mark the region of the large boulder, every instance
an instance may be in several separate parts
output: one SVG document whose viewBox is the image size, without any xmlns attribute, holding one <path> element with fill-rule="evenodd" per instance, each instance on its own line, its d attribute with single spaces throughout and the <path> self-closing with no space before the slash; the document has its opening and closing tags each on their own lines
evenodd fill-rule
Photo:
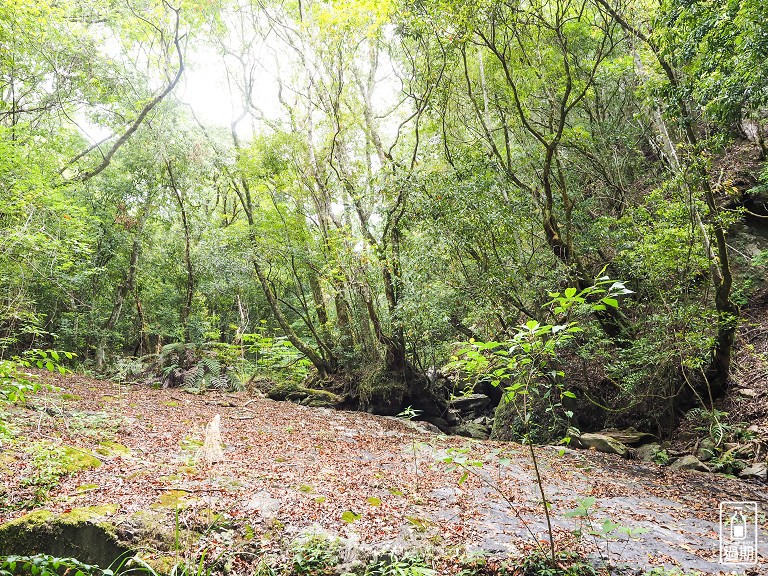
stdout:
<svg viewBox="0 0 768 576">
<path fill-rule="evenodd" d="M 761 462 L 752 465 L 746 468 L 739 473 L 739 478 L 750 479 L 756 479 L 764 481 L 768 480 L 768 466 L 765 462 Z"/>
<path fill-rule="evenodd" d="M 116 512 L 118 506 L 106 505 L 83 508 L 76 508 L 65 513 L 57 514 L 42 509 L 0 525 L 0 549 L 3 554 L 30 555 L 44 553 L 59 557 L 75 557 L 86 563 L 108 566 L 130 553 L 130 549 L 119 540 L 114 526 L 107 519 Z"/>
<path fill-rule="evenodd" d="M 624 458 L 629 457 L 629 450 L 626 445 L 610 436 L 598 433 L 584 433 L 577 437 L 574 444 L 583 448 L 595 450 L 600 452 L 616 454 Z"/>
<path fill-rule="evenodd" d="M 453 434 L 476 439 L 488 439 L 490 435 L 490 430 L 485 426 L 472 422 L 465 422 L 451 429 L 451 433 Z"/>
<path fill-rule="evenodd" d="M 704 472 L 709 472 L 711 471 L 705 463 L 701 462 L 695 455 L 685 455 L 674 461 L 670 466 L 671 469 L 680 470 L 694 470 Z"/>
<path fill-rule="evenodd" d="M 623 430 L 611 429 L 607 429 L 600 431 L 600 434 L 610 437 L 628 446 L 636 446 L 647 443 L 656 441 L 657 437 L 650 433 L 638 431 L 634 428 L 631 427 Z"/>
<path fill-rule="evenodd" d="M 487 395 L 481 394 L 471 394 L 453 398 L 450 402 L 450 407 L 463 413 L 472 412 L 482 412 L 491 404 L 491 400 Z"/>
</svg>

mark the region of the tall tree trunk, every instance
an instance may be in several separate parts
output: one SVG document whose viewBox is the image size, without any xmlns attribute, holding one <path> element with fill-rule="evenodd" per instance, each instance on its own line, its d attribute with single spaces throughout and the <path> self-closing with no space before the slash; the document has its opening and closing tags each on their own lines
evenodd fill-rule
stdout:
<svg viewBox="0 0 768 576">
<path fill-rule="evenodd" d="M 100 370 L 104 364 L 107 344 L 111 333 L 115 328 L 120 318 L 122 309 L 126 296 L 133 291 L 141 248 L 141 242 L 143 229 L 149 214 L 151 197 L 148 197 L 144 207 L 142 215 L 134 235 L 128 269 L 124 279 L 118 286 L 116 290 L 112 310 L 110 316 L 102 327 L 97 344 L 94 359 L 96 369 Z"/>
<path fill-rule="evenodd" d="M 138 286 L 133 290 L 139 322 L 139 333 L 137 341 L 136 350 L 134 355 L 139 356 L 146 354 L 149 350 L 149 342 L 148 338 L 146 317 L 142 305 Z"/>
<path fill-rule="evenodd" d="M 720 217 L 720 209 L 706 169 L 701 162 L 693 161 L 688 167 L 678 165 L 678 171 L 683 172 L 690 167 L 690 174 L 683 174 L 684 180 L 689 187 L 700 190 L 709 209 L 714 248 L 705 225 L 700 224 L 705 240 L 705 246 L 710 262 L 710 273 L 715 295 L 715 306 L 718 316 L 718 324 L 712 358 L 707 374 L 710 395 L 713 399 L 722 396 L 728 390 L 733 345 L 738 324 L 739 309 L 732 299 L 733 278 L 730 266 L 730 259 L 726 241 L 726 230 Z M 646 45 L 654 55 L 669 83 L 675 104 L 680 112 L 680 121 L 685 142 L 693 152 L 701 146 L 695 131 L 688 101 L 675 73 L 674 64 L 660 48 L 652 37 L 633 25 L 606 0 L 596 0 L 606 11 L 626 32 Z M 663 136 L 668 137 L 665 129 Z M 694 212 L 694 218 L 699 217 Z M 695 212 L 695 207 L 690 208 Z"/>
<path fill-rule="evenodd" d="M 189 341 L 189 337 L 188 322 L 194 296 L 195 278 L 191 255 L 191 235 L 185 202 L 185 194 L 177 185 L 173 170 L 171 160 L 166 160 L 166 166 L 172 188 L 178 205 L 180 210 L 185 240 L 185 265 L 187 277 L 185 298 L 180 317 L 180 321 L 182 328 L 183 338 L 185 342 Z"/>
<path fill-rule="evenodd" d="M 302 353 L 309 359 L 318 371 L 321 377 L 325 377 L 335 372 L 336 367 L 334 360 L 327 361 L 318 353 L 312 348 L 303 342 L 283 314 L 280 304 L 260 264 L 254 258 L 253 266 L 271 310 L 281 328 L 290 342 Z"/>
</svg>

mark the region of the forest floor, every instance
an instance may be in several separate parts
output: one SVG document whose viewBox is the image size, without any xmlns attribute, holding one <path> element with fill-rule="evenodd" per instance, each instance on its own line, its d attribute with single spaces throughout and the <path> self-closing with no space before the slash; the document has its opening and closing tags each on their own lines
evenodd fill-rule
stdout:
<svg viewBox="0 0 768 576">
<path fill-rule="evenodd" d="M 521 556 L 546 540 L 546 526 L 528 447 L 445 436 L 393 418 L 301 406 L 252 397 L 245 393 L 193 395 L 182 391 L 120 385 L 78 375 L 50 378 L 58 389 L 37 393 L 26 407 L 11 407 L 10 420 L 15 440 L 3 440 L 0 462 L 0 523 L 26 514 L 30 508 L 64 512 L 86 506 L 113 504 L 118 520 L 147 509 L 167 516 L 166 522 L 207 532 L 197 545 L 210 549 L 209 558 L 232 544 L 232 530 L 250 534 L 268 552 L 313 525 L 367 549 L 439 551 L 444 558 L 481 550 L 496 556 Z M 670 469 L 594 452 L 542 447 L 536 449 L 558 541 L 564 547 L 605 557 L 613 563 L 644 567 L 664 565 L 719 574 L 718 505 L 722 500 L 768 500 L 766 488 L 720 475 Z M 45 469 L 44 451 L 67 445 L 97 458 L 102 464 L 59 476 Z M 577 542 L 574 532 L 584 521 L 600 526 L 605 518 L 634 529 L 648 529 L 630 540 L 625 534 L 614 539 L 588 538 Z M 206 425 L 219 413 L 221 420 L 221 436 L 225 447 L 223 460 L 209 465 L 201 454 Z M 485 463 L 465 470 L 440 460 L 451 449 L 466 450 L 469 460 Z M 589 520 L 563 516 L 587 496 L 596 498 Z"/>
</svg>

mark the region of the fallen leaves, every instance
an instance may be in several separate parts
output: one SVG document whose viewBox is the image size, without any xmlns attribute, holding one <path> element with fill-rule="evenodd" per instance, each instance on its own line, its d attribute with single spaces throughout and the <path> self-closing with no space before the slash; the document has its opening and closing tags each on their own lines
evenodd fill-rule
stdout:
<svg viewBox="0 0 768 576">
<path fill-rule="evenodd" d="M 277 526 L 290 533 L 315 524 L 341 534 L 353 533 L 361 542 L 382 542 L 407 533 L 409 538 L 440 541 L 440 548 L 482 546 L 484 542 L 503 539 L 505 549 L 524 551 L 532 546 L 530 533 L 546 534 L 530 461 L 517 445 L 474 441 L 416 430 L 396 419 L 310 408 L 237 394 L 181 395 L 173 391 L 124 386 L 73 375 L 56 380 L 63 389 L 40 400 L 62 409 L 38 413 L 14 407 L 13 425 L 26 444 L 48 438 L 103 457 L 102 466 L 66 476 L 52 489 L 45 507 L 53 510 L 107 503 L 116 504 L 125 515 L 152 507 L 197 516 L 221 515 L 240 523 L 241 532 L 257 539 L 278 538 Z M 560 457 L 557 449 L 537 448 L 559 540 L 572 539 L 573 524 L 562 514 L 590 495 L 604 519 L 647 526 L 665 525 L 678 534 L 695 525 L 700 533 L 672 539 L 663 529 L 646 535 L 623 554 L 651 555 L 683 562 L 718 545 L 712 523 L 716 518 L 717 502 L 727 487 L 730 496 L 740 493 L 741 483 L 697 476 L 697 485 L 681 483 L 689 475 L 640 465 L 601 454 L 566 452 Z M 22 457 L 17 443 L 11 454 L 3 453 L 1 491 L 13 495 L 34 471 Z M 196 457 L 204 443 L 204 427 L 220 414 L 221 457 L 205 464 Z M 487 462 L 469 471 L 437 461 L 450 448 L 468 449 L 473 463 Z M 0 522 L 25 513 L 16 505 L 0 507 Z"/>
</svg>

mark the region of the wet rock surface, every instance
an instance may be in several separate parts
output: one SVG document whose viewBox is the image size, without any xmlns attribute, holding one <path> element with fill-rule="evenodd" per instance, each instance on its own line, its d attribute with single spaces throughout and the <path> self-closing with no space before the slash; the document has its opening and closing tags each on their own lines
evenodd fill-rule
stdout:
<svg viewBox="0 0 768 576">
<path fill-rule="evenodd" d="M 500 556 L 523 554 L 546 536 L 546 522 L 528 446 L 443 435 L 408 425 L 400 420 L 253 398 L 244 394 L 175 396 L 171 404 L 167 391 L 128 387 L 87 379 L 69 378 L 58 384 L 78 400 L 68 401 L 66 413 L 99 409 L 121 423 L 110 440 L 128 448 L 105 457 L 101 466 L 78 471 L 64 478 L 44 508 L 55 514 L 108 501 L 117 508 L 108 522 L 128 527 L 130 519 L 146 513 L 172 530 L 178 509 L 185 523 L 217 513 L 226 517 L 230 535 L 219 539 L 219 546 L 228 546 L 249 531 L 259 536 L 279 529 L 286 540 L 315 525 L 374 550 L 395 542 L 414 548 L 481 550 Z M 535 449 L 557 539 L 573 543 L 572 532 L 583 528 L 584 519 L 565 516 L 587 497 L 596 498 L 590 513 L 591 523 L 609 519 L 624 526 L 649 530 L 632 538 L 619 534 L 608 543 L 585 538 L 578 545 L 585 553 L 597 555 L 608 548 L 613 562 L 644 568 L 663 565 L 718 574 L 718 505 L 721 500 L 754 500 L 768 506 L 768 494 L 760 484 L 686 470 L 675 470 L 596 451 L 543 446 Z M 189 442 L 200 438 L 205 426 L 217 412 L 220 416 L 225 459 L 211 466 L 196 463 Z M 15 425 L 28 436 L 61 434 L 64 441 L 72 442 L 62 416 L 39 422 L 38 414 L 26 421 L 21 410 Z M 0 510 L 0 522 L 23 517 L 23 510 Z M 461 466 L 461 457 L 483 465 Z M 99 487 L 85 493 L 77 489 L 85 484 Z M 353 512 L 354 522 L 345 522 L 345 512 Z M 760 527 L 763 540 L 768 540 L 764 525 Z"/>
</svg>

